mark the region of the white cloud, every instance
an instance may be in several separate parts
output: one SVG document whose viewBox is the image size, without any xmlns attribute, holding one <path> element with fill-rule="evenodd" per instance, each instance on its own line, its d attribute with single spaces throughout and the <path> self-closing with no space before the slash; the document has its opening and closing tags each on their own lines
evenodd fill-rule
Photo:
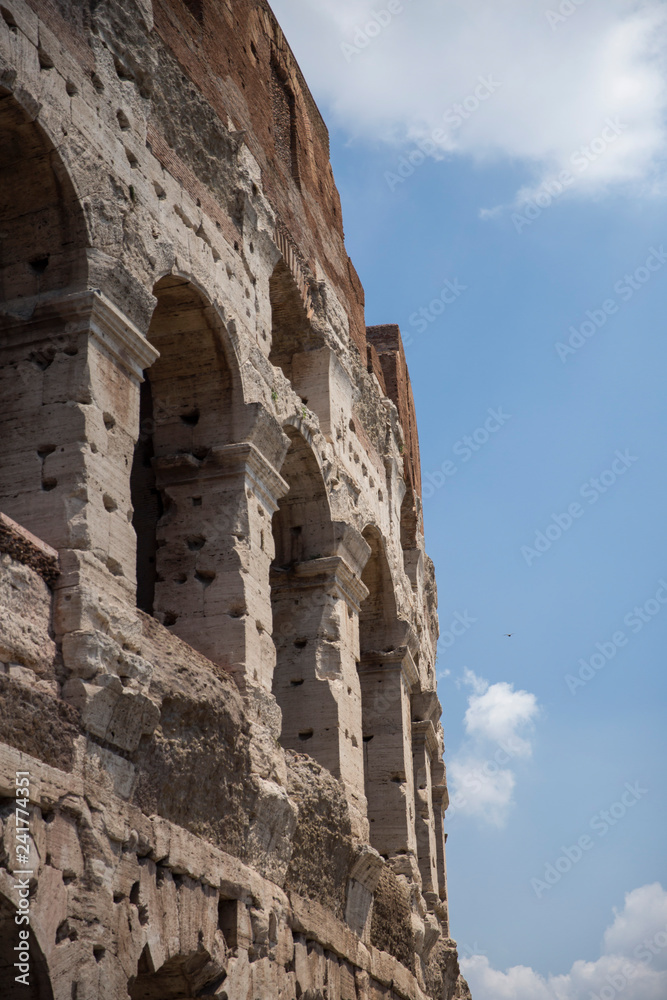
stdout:
<svg viewBox="0 0 667 1000">
<path fill-rule="evenodd" d="M 461 965 L 476 1000 L 618 1000 L 663 1000 L 667 995 L 667 893 L 659 883 L 647 885 L 626 894 L 624 908 L 615 914 L 614 920 L 605 933 L 600 957 L 592 962 L 577 960 L 566 975 L 543 977 L 530 968 L 517 966 L 502 972 L 491 967 L 487 958 L 478 955 L 461 961 Z"/>
<path fill-rule="evenodd" d="M 507 160 L 524 165 L 531 180 L 515 199 L 519 204 L 533 196 L 540 185 L 567 169 L 574 177 L 567 191 L 594 196 L 619 187 L 647 193 L 662 190 L 665 153 L 667 94 L 667 6 L 660 0 L 580 0 L 578 5 L 545 0 L 402 0 L 402 10 L 380 29 L 372 14 L 388 8 L 388 0 L 318 0 L 273 0 L 274 9 L 317 96 L 326 100 L 336 119 L 353 134 L 388 143 L 387 170 L 395 169 L 400 153 L 439 130 L 436 156 L 465 155 L 477 161 Z M 475 93 L 481 78 L 494 82 L 492 95 L 476 102 Z M 546 14 L 561 7 L 575 11 L 561 22 L 552 25 Z M 467 118 L 454 110 L 467 99 Z M 616 122 L 617 134 L 611 139 L 608 122 Z"/>
<path fill-rule="evenodd" d="M 529 758 L 532 752 L 532 743 L 528 737 L 539 714 L 539 707 L 535 695 L 525 691 L 515 691 L 511 684 L 502 681 L 492 685 L 466 667 L 461 683 L 471 688 L 464 720 L 467 738 L 460 749 L 450 757 L 448 764 L 449 783 L 451 791 L 449 817 L 456 812 L 474 817 L 495 826 L 504 826 L 512 804 L 516 780 L 515 772 L 508 766 L 515 758 Z"/>
</svg>

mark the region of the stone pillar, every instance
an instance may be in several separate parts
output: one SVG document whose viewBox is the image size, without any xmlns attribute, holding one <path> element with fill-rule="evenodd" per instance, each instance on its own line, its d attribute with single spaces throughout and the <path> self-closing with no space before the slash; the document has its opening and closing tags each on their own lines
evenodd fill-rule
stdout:
<svg viewBox="0 0 667 1000">
<path fill-rule="evenodd" d="M 415 823 L 419 870 L 422 878 L 422 894 L 432 893 L 438 895 L 438 877 L 436 835 L 433 806 L 432 789 L 432 764 L 438 752 L 438 743 L 433 723 L 429 721 L 413 722 L 412 734 L 415 792 Z"/>
<path fill-rule="evenodd" d="M 156 483 L 166 500 L 166 510 L 157 527 L 157 575 L 154 610 L 156 617 L 205 656 L 233 672 L 242 691 L 248 686 L 271 691 L 276 652 L 271 638 L 272 624 L 269 572 L 274 553 L 271 522 L 279 498 L 288 490 L 285 482 L 253 443 L 247 441 L 213 448 L 203 462 L 183 452 L 155 459 Z"/>
<path fill-rule="evenodd" d="M 0 508 L 60 552 L 62 572 L 60 591 L 84 580 L 99 582 L 99 590 L 133 602 L 135 549 L 129 478 L 134 445 L 138 432 L 138 401 L 143 369 L 153 362 L 158 353 L 120 310 L 97 289 L 52 298 L 40 304 L 28 319 L 6 314 L 0 318 L 0 387 L 2 411 L 0 441 Z M 59 633 L 82 627 L 84 619 L 94 613 L 71 596 L 66 621 L 55 619 Z"/>
<path fill-rule="evenodd" d="M 358 625 L 359 605 L 368 593 L 360 578 L 360 566 L 350 567 L 348 560 L 339 555 L 312 559 L 294 564 L 288 571 L 273 567 L 271 578 L 274 640 L 277 654 L 277 666 L 273 689 L 283 716 L 281 744 L 287 748 L 309 754 L 344 783 L 356 835 L 364 839 L 368 833 L 364 787 L 361 693 L 357 664 L 359 654 Z M 365 558 L 369 549 L 359 535 Z"/>
<path fill-rule="evenodd" d="M 364 654 L 359 667 L 362 691 L 365 782 L 371 843 L 382 856 L 388 858 L 407 854 L 416 857 L 417 849 L 415 833 L 414 786 L 411 735 L 411 692 L 418 679 L 417 670 L 409 650 L 404 646 L 385 654 L 377 652 Z"/>
<path fill-rule="evenodd" d="M 443 934 L 449 937 L 449 920 L 446 863 L 446 836 L 444 828 L 444 816 L 449 803 L 449 799 L 446 781 L 446 771 L 444 762 L 439 758 L 433 760 L 432 771 L 432 794 L 437 862 L 438 886 L 438 894 L 441 904 L 439 914 L 443 928 Z"/>
</svg>

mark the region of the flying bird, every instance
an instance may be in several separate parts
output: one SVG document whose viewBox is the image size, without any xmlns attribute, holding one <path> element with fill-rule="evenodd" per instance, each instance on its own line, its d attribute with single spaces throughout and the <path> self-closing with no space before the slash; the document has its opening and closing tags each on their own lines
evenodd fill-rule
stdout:
<svg viewBox="0 0 667 1000">
<path fill-rule="evenodd" d="M 513 633 L 511 634 L 505 634 L 506 637 L 512 637 Z"/>
</svg>

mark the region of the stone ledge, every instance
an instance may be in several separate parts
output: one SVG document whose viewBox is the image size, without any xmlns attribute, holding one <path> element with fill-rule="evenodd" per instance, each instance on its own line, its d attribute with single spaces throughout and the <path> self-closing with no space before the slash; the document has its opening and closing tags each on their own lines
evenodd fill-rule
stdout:
<svg viewBox="0 0 667 1000">
<path fill-rule="evenodd" d="M 0 512 L 0 551 L 8 554 L 13 558 L 36 571 L 51 588 L 60 573 L 58 552 L 49 545 L 38 538 L 4 514 Z"/>
</svg>

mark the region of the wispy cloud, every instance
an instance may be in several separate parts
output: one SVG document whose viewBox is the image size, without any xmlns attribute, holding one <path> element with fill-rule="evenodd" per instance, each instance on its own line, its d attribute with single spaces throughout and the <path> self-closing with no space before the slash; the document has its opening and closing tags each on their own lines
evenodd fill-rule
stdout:
<svg viewBox="0 0 667 1000">
<path fill-rule="evenodd" d="M 519 758 L 529 758 L 532 753 L 531 733 L 540 710 L 535 695 L 522 690 L 515 691 L 513 685 L 506 682 L 491 684 L 466 667 L 461 683 L 471 688 L 464 720 L 467 738 L 459 750 L 450 757 L 448 764 L 451 803 L 449 816 L 457 812 L 471 816 L 491 825 L 503 826 L 513 803 L 516 775 L 511 765 Z"/>
<path fill-rule="evenodd" d="M 658 882 L 636 889 L 626 895 L 623 908 L 615 913 L 613 921 L 605 932 L 600 956 L 594 961 L 577 960 L 567 974 L 544 978 L 528 966 L 516 966 L 503 972 L 493 968 L 486 957 L 478 955 L 463 959 L 461 964 L 475 1000 L 617 1000 L 662 1000 L 667 994 L 667 893 Z"/>
<path fill-rule="evenodd" d="M 438 0 L 402 1 L 399 11 L 367 33 L 375 13 L 389 5 L 341 0 L 273 0 L 274 7 L 312 86 L 349 132 L 400 147 L 437 136 L 435 156 L 464 155 L 478 161 L 504 160 L 525 165 L 527 181 L 512 203 L 521 206 L 565 170 L 574 177 L 566 193 L 593 196 L 624 188 L 647 195 L 664 191 L 667 92 L 667 6 L 659 0 L 591 0 L 574 7 L 572 15 L 554 24 L 550 15 L 560 7 L 551 0 L 453 0 L 445 5 Z M 451 109 L 471 101 L 481 78 L 497 81 L 492 97 L 479 102 L 472 113 L 460 116 Z M 607 141 L 602 152 L 600 136 L 610 120 L 623 124 L 615 142 Z M 396 152 L 388 150 L 388 170 Z"/>
</svg>

